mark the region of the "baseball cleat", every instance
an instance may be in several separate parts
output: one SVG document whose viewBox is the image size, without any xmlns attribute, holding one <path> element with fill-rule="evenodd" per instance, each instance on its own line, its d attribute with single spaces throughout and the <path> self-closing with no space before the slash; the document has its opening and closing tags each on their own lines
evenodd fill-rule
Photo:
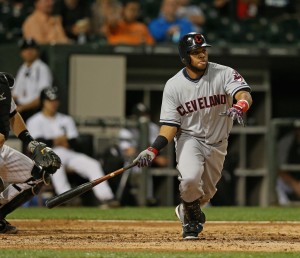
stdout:
<svg viewBox="0 0 300 258">
<path fill-rule="evenodd" d="M 180 221 L 182 224 L 184 220 L 184 216 L 183 207 L 180 203 L 175 209 L 175 213 L 177 217 Z"/>
<path fill-rule="evenodd" d="M 184 205 L 180 204 L 175 208 L 175 213 L 178 218 L 182 224 L 182 235 L 184 240 L 195 240 L 199 239 L 198 234 L 202 232 L 203 228 L 203 225 L 201 224 L 204 224 L 206 220 L 205 218 L 205 214 L 201 211 L 201 221 L 186 221 L 185 217 L 184 216 L 183 206 Z"/>
<path fill-rule="evenodd" d="M 184 215 L 183 206 L 184 205 L 180 204 L 175 208 L 175 213 L 177 217 L 183 225 L 184 218 Z M 201 224 L 205 224 L 206 220 L 206 217 L 203 211 L 201 211 L 201 218 L 200 222 Z"/>
<path fill-rule="evenodd" d="M 202 224 L 201 223 L 192 221 L 193 222 L 188 222 L 188 223 L 183 225 L 182 228 L 182 236 L 184 240 L 195 240 L 199 239 L 198 234 L 202 232 L 203 228 Z"/>
<path fill-rule="evenodd" d="M 4 219 L 0 220 L 0 233 L 11 234 L 16 234 L 18 230 L 17 227 L 13 226 L 8 222 Z"/>
</svg>

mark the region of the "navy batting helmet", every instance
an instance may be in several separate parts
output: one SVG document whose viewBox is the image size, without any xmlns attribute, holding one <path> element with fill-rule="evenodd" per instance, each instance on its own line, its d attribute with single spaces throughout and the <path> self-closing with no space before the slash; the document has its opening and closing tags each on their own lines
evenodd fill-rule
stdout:
<svg viewBox="0 0 300 258">
<path fill-rule="evenodd" d="M 15 79 L 11 74 L 4 72 L 0 72 L 0 83 L 6 85 L 7 87 L 8 85 L 11 90 L 13 88 L 15 83 Z"/>
<path fill-rule="evenodd" d="M 193 32 L 192 32 L 185 35 L 180 39 L 178 47 L 180 57 L 182 62 L 186 65 L 188 65 L 190 62 L 190 57 L 189 53 L 193 50 L 202 47 L 211 47 L 211 45 L 207 44 L 207 43 L 203 35 L 199 33 Z"/>
</svg>

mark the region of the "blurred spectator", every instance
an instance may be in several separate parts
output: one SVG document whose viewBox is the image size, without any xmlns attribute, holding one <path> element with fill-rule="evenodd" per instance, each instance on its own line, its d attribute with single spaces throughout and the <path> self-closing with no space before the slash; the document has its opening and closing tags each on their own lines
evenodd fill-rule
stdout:
<svg viewBox="0 0 300 258">
<path fill-rule="evenodd" d="M 70 43 L 70 39 L 66 35 L 63 28 L 62 24 L 61 17 L 55 16 L 52 15 L 54 0 L 34 0 L 34 10 L 32 14 L 28 16 L 23 24 L 22 29 L 24 38 L 32 38 L 38 42 L 36 43 L 43 44 L 61 44 Z"/>
<path fill-rule="evenodd" d="M 121 4 L 116 0 L 96 0 L 92 5 L 91 10 L 92 8 L 92 15 L 91 19 L 92 31 L 93 34 L 100 39 L 105 39 L 107 31 L 106 30 L 108 25 L 112 27 L 116 25 L 121 18 Z"/>
<path fill-rule="evenodd" d="M 192 22 L 193 26 L 193 31 L 201 33 L 203 32 L 203 28 L 202 28 L 205 22 L 205 16 L 203 12 L 200 7 L 196 5 L 192 5 L 190 0 L 178 0 L 179 8 L 178 6 L 177 15 L 180 18 L 186 18 L 190 20 Z"/>
<path fill-rule="evenodd" d="M 80 43 L 85 43 L 88 39 L 90 31 L 90 20 L 91 12 L 90 5 L 89 1 L 83 0 L 58 0 L 55 2 L 53 14 L 56 15 L 61 16 L 62 20 L 62 24 L 67 36 L 72 39 Z"/>
<path fill-rule="evenodd" d="M 118 141 L 113 145 L 108 147 L 101 156 L 101 162 L 105 173 L 109 173 L 132 162 L 135 157 L 143 147 L 143 144 L 147 144 L 152 141 L 155 137 L 159 130 L 159 126 L 150 120 L 150 110 L 142 103 L 137 103 L 134 107 L 131 116 L 128 118 L 137 126 L 131 126 L 127 128 L 121 128 L 118 137 Z M 108 180 L 115 194 L 121 191 L 124 193 L 119 196 L 122 205 L 137 205 L 139 197 L 135 194 L 140 186 L 140 182 L 141 168 L 135 167 L 131 170 L 130 175 L 124 173 L 122 177 L 118 177 Z M 146 201 L 149 206 L 157 205 L 157 201 L 153 192 L 156 185 L 153 182 L 153 178 L 151 175 L 147 175 L 147 199 Z M 159 167 L 161 168 L 169 166 L 169 159 L 165 152 L 161 152 L 152 163 L 152 167 Z M 147 130 L 141 130 L 141 126 L 147 125 Z M 149 139 L 144 139 L 145 136 Z M 144 135 L 145 132 L 148 135 Z"/>
<path fill-rule="evenodd" d="M 213 7 L 217 10 L 219 18 L 220 17 L 229 17 L 227 16 L 231 15 L 231 11 L 232 1 L 230 0 L 214 0 L 213 3 Z"/>
<path fill-rule="evenodd" d="M 58 112 L 59 100 L 57 89 L 49 87 L 45 89 L 41 92 L 40 99 L 42 107 L 42 110 L 28 119 L 27 123 L 28 129 L 37 140 L 49 144 L 62 160 L 62 167 L 51 178 L 56 194 L 60 194 L 71 189 L 71 186 L 67 178 L 66 169 L 70 170 L 91 181 L 104 176 L 104 173 L 100 163 L 95 159 L 85 154 L 75 151 L 79 134 L 74 121 L 72 117 Z M 108 182 L 104 180 L 104 182 L 94 187 L 93 188 L 93 192 L 101 204 L 113 205 L 118 206 L 117 202 L 115 202 L 113 193 L 109 186 Z"/>
<path fill-rule="evenodd" d="M 3 0 L 1 1 L 0 2 L 0 33 L 3 33 L 4 35 L 5 40 L 13 40 L 18 39 L 22 36 L 22 32 L 21 28 L 24 21 L 29 14 L 32 10 L 32 6 L 28 0 L 26 1 L 19 0 L 7 1 Z"/>
<path fill-rule="evenodd" d="M 293 201 L 300 201 L 300 171 L 290 171 L 286 169 L 279 168 L 278 175 L 277 183 L 277 187 L 278 201 L 280 205 L 289 205 Z M 285 164 L 292 165 L 300 165 L 300 123 L 296 123 L 293 131 L 288 133 L 281 138 L 278 144 L 278 159 L 279 167 Z"/>
<path fill-rule="evenodd" d="M 108 43 L 113 45 L 118 44 L 134 45 L 145 44 L 150 44 L 148 45 L 154 44 L 154 40 L 147 27 L 144 23 L 137 21 L 140 13 L 140 0 L 124 0 L 123 3 L 122 14 L 120 20 L 115 24 L 106 24 L 106 28 L 105 30 L 106 36 Z"/>
<path fill-rule="evenodd" d="M 20 53 L 23 63 L 18 70 L 16 77 L 15 85 L 12 91 L 13 97 L 17 105 L 17 110 L 22 116 L 25 121 L 32 115 L 38 111 L 40 107 L 40 94 L 42 90 L 50 85 L 51 86 L 53 82 L 53 78 L 50 69 L 47 64 L 42 61 L 39 56 L 39 47 L 35 40 L 29 38 L 27 39 L 22 39 L 19 43 Z"/>
<path fill-rule="evenodd" d="M 151 21 L 148 27 L 150 31 L 156 42 L 178 42 L 181 36 L 188 33 L 193 31 L 193 25 L 188 19 L 184 18 L 178 18 L 177 13 L 178 7 L 177 0 L 163 0 L 161 4 L 160 13 L 159 17 Z"/>
<path fill-rule="evenodd" d="M 108 174 L 114 171 L 131 163 L 137 152 L 136 144 L 133 138 L 133 134 L 129 130 L 125 128 L 121 128 L 119 132 L 118 138 L 116 143 L 106 148 L 100 158 L 103 169 L 106 174 Z M 112 178 L 108 182 L 117 198 L 121 203 L 121 205 L 127 206 L 130 205 L 134 206 L 138 204 L 137 200 L 133 190 L 136 186 L 134 184 L 134 180 L 131 180 L 134 172 L 137 172 L 137 168 L 133 168 L 130 172 L 125 173 L 120 176 Z"/>
<path fill-rule="evenodd" d="M 142 14 L 141 15 L 144 23 L 145 22 L 147 25 L 152 19 L 157 18 L 158 15 L 160 10 L 161 0 L 141 0 L 141 10 Z"/>
<path fill-rule="evenodd" d="M 236 12 L 237 18 L 241 20 L 245 19 L 254 18 L 258 16 L 259 5 L 261 0 L 237 0 L 236 5 Z"/>
</svg>

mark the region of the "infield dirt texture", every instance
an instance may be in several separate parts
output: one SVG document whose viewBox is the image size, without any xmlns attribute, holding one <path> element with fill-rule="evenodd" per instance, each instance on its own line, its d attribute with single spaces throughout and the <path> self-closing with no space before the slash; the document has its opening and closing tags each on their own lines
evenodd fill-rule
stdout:
<svg viewBox="0 0 300 258">
<path fill-rule="evenodd" d="M 200 239 L 196 241 L 183 241 L 181 237 L 181 226 L 179 222 L 167 221 L 112 221 L 90 220 L 9 220 L 20 229 L 17 235 L 0 235 L 0 249 L 35 249 L 40 250 L 44 249 L 63 250 L 100 250 L 123 251 L 143 251 L 147 250 L 156 251 L 176 251 L 180 252 L 184 251 L 199 252 L 237 251 L 262 252 L 295 252 L 300 251 L 300 222 L 207 222 L 203 231 L 200 235 Z"/>
</svg>

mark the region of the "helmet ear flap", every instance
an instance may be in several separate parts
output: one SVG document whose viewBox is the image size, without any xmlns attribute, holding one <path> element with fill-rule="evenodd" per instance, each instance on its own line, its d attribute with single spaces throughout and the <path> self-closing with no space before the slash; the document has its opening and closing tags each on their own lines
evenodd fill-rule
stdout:
<svg viewBox="0 0 300 258">
<path fill-rule="evenodd" d="M 181 60 L 183 64 L 188 65 L 190 64 L 190 60 L 191 61 L 189 56 L 188 55 L 187 53 L 186 57 L 182 57 L 182 59 Z"/>
</svg>

